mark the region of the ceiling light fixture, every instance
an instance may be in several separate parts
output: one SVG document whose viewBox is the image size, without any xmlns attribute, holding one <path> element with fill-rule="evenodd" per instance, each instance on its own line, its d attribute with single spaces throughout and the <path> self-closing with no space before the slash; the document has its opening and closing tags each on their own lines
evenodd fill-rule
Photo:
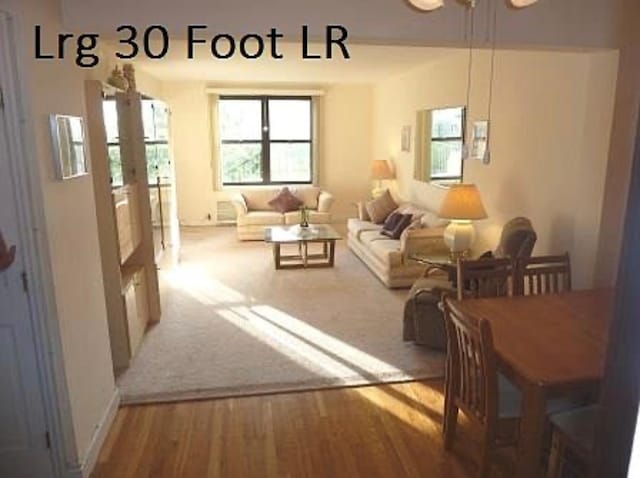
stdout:
<svg viewBox="0 0 640 478">
<path fill-rule="evenodd" d="M 410 4 L 420 10 L 427 11 L 431 11 L 435 10 L 444 6 L 444 0 L 408 0 Z M 531 5 L 537 2 L 539 0 L 510 0 L 511 5 L 517 8 L 523 8 Z M 475 7 L 476 0 L 463 0 L 463 3 L 470 7 Z"/>
</svg>

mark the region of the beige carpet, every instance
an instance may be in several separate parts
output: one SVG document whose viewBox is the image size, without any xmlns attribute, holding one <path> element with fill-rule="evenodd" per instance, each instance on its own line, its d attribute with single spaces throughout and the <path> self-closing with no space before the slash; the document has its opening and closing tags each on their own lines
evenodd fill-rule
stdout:
<svg viewBox="0 0 640 478">
<path fill-rule="evenodd" d="M 183 243 L 180 265 L 160 272 L 163 313 L 161 322 L 150 329 L 130 368 L 116 380 L 124 403 L 135 403 L 278 392 L 409 380 L 443 375 L 443 355 L 401 341 L 402 308 L 407 291 L 391 291 L 385 288 L 348 249 L 345 241 L 339 241 L 335 269 L 274 270 L 271 247 L 261 242 L 237 242 L 233 228 L 189 228 L 182 233 Z"/>
</svg>

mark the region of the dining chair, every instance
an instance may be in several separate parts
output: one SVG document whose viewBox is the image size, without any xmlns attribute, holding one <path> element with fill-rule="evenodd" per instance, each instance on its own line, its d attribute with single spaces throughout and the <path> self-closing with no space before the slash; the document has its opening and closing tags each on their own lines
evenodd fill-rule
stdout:
<svg viewBox="0 0 640 478">
<path fill-rule="evenodd" d="M 514 263 L 510 258 L 468 260 L 459 259 L 457 266 L 457 295 L 459 300 L 466 298 L 481 298 L 507 296 L 512 292 L 512 288 L 514 267 Z"/>
<path fill-rule="evenodd" d="M 571 270 L 569 253 L 561 255 L 540 256 L 525 258 L 521 258 L 516 261 L 515 286 L 514 292 L 519 295 L 529 295 L 552 294 L 571 291 Z"/>
<path fill-rule="evenodd" d="M 481 430 L 482 438 L 482 447 L 478 477 L 487 477 L 491 467 L 491 456 L 496 447 L 513 445 L 517 444 L 517 427 L 519 416 L 519 392 L 505 379 L 499 378 L 490 323 L 485 320 L 477 320 L 461 312 L 452 301 L 450 297 L 444 297 L 445 322 L 448 342 L 448 362 L 447 366 L 445 408 L 443 428 L 445 449 L 450 451 L 456 434 L 458 411 L 462 410 L 472 425 Z"/>
<path fill-rule="evenodd" d="M 550 419 L 553 431 L 552 444 L 547 473 L 547 478 L 559 478 L 569 475 L 574 477 L 587 475 L 595 436 L 595 424 L 598 411 L 597 405 L 590 406 L 552 415 Z"/>
<path fill-rule="evenodd" d="M 445 449 L 450 451 L 456 433 L 458 412 L 462 410 L 472 426 L 480 429 L 482 436 L 482 449 L 478 476 L 482 478 L 488 476 L 491 466 L 491 457 L 496 448 L 517 445 L 519 426 L 522 409 L 522 394 L 511 382 L 498 371 L 498 360 L 493 344 L 493 337 L 489 321 L 470 316 L 462 312 L 451 296 L 444 296 L 443 301 L 447 339 L 447 359 L 446 366 L 443 432 Z M 547 414 L 561 413 L 577 408 L 576 403 L 570 399 L 560 398 L 548 400 L 546 406 Z"/>
</svg>

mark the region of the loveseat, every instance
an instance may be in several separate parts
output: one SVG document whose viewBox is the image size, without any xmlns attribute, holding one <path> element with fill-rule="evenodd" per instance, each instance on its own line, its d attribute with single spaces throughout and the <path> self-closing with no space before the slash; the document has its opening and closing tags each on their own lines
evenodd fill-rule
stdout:
<svg viewBox="0 0 640 478">
<path fill-rule="evenodd" d="M 269 203 L 281 192 L 282 188 L 256 188 L 232 195 L 231 200 L 236 210 L 237 218 L 237 236 L 239 240 L 263 240 L 265 227 L 280 225 L 294 225 L 300 222 L 301 213 L 297 210 L 282 213 L 274 209 Z M 333 196 L 317 187 L 310 186 L 306 187 L 288 188 L 301 201 L 308 211 L 308 222 L 312 224 L 329 224 L 332 218 L 329 212 L 334 200 Z"/>
<path fill-rule="evenodd" d="M 410 256 L 415 253 L 422 253 L 437 256 L 447 255 L 449 251 L 443 240 L 443 232 L 448 222 L 441 219 L 432 211 L 407 203 L 400 204 L 397 211 L 404 214 L 411 214 L 415 219 L 411 226 L 404 230 L 399 239 L 392 239 L 380 234 L 384 225 L 374 223 L 368 215 L 363 203 L 358 203 L 358 217 L 348 219 L 347 227 L 348 231 L 347 242 L 349 247 L 388 288 L 402 288 L 411 287 L 417 278 L 423 274 L 426 267 L 410 260 Z"/>
</svg>

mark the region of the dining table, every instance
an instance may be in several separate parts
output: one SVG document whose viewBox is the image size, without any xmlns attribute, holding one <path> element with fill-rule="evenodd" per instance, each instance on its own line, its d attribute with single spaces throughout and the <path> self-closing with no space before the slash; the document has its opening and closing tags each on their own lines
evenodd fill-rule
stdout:
<svg viewBox="0 0 640 478">
<path fill-rule="evenodd" d="M 456 305 L 464 313 L 479 319 L 485 319 L 490 322 L 499 370 L 519 388 L 522 394 L 522 406 L 516 462 L 516 477 L 521 478 L 541 477 L 546 422 L 546 401 L 553 398 L 567 398 L 580 397 L 597 392 L 604 373 L 609 330 L 613 316 L 615 295 L 613 289 L 593 289 L 554 294 L 456 300 Z"/>
</svg>

